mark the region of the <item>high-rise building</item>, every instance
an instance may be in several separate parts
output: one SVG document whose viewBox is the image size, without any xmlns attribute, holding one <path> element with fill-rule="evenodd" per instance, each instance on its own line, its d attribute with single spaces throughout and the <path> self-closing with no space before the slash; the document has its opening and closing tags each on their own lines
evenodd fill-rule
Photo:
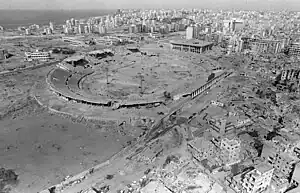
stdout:
<svg viewBox="0 0 300 193">
<path fill-rule="evenodd" d="M 71 26 L 75 26 L 75 19 L 73 18 L 72 17 L 70 21 L 71 25 Z"/>
<path fill-rule="evenodd" d="M 89 33 L 89 29 L 88 26 L 84 26 L 84 33 L 87 34 Z"/>
<path fill-rule="evenodd" d="M 54 31 L 54 25 L 51 21 L 49 24 L 49 28 L 53 31 Z"/>
<path fill-rule="evenodd" d="M 80 34 L 84 33 L 84 25 L 80 24 L 78 26 L 78 34 Z"/>
<path fill-rule="evenodd" d="M 194 27 L 190 26 L 188 28 L 187 26 L 186 33 L 186 38 L 187 40 L 192 39 L 193 39 L 194 31 Z"/>
<path fill-rule="evenodd" d="M 71 23 L 70 20 L 66 20 L 66 25 L 69 29 L 71 27 Z"/>
<path fill-rule="evenodd" d="M 70 33 L 69 32 L 69 30 L 67 29 L 69 29 L 67 25 L 63 25 L 63 32 L 66 34 Z"/>
<path fill-rule="evenodd" d="M 80 24 L 79 20 L 75 20 L 75 26 L 78 26 Z"/>
<path fill-rule="evenodd" d="M 97 27 L 99 28 L 99 33 L 102 34 L 106 34 L 107 32 L 107 30 L 105 26 L 101 26 Z"/>
</svg>

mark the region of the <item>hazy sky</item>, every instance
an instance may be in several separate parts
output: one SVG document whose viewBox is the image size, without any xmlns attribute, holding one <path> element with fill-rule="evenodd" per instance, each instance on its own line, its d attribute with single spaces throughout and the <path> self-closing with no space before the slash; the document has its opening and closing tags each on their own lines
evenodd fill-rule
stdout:
<svg viewBox="0 0 300 193">
<path fill-rule="evenodd" d="M 184 7 L 189 8 L 226 8 L 259 9 L 274 9 L 278 10 L 285 9 L 300 10 L 300 0 L 0 0 L 0 8 L 5 9 L 11 8 L 12 9 L 106 9 L 129 8 L 180 8 Z"/>
</svg>

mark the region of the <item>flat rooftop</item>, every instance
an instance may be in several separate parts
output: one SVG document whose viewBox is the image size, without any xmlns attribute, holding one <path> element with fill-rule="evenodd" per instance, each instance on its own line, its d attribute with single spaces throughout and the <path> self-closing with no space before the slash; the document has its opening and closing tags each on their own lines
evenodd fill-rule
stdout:
<svg viewBox="0 0 300 193">
<path fill-rule="evenodd" d="M 255 165 L 255 169 L 261 173 L 262 174 L 269 171 L 273 169 L 272 166 L 269 165 L 265 163 L 261 163 L 257 165 Z"/>
<path fill-rule="evenodd" d="M 80 55 L 76 55 L 72 56 L 68 58 L 64 59 L 64 62 L 77 61 L 81 59 L 84 59 L 84 56 Z"/>
<path fill-rule="evenodd" d="M 214 44 L 211 42 L 206 42 L 206 41 L 191 39 L 193 40 L 176 40 L 170 41 L 171 44 L 182 45 L 190 46 L 203 47 L 208 46 Z"/>
</svg>

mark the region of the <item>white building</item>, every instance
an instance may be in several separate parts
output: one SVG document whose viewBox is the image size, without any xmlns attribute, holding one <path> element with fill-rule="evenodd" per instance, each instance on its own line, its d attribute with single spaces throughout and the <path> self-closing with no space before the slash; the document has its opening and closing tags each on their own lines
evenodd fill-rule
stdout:
<svg viewBox="0 0 300 193">
<path fill-rule="evenodd" d="M 49 29 L 50 27 L 51 31 L 54 31 L 54 25 L 51 21 L 49 24 Z"/>
<path fill-rule="evenodd" d="M 25 29 L 25 35 L 30 35 L 31 34 L 30 29 L 26 28 L 28 29 Z"/>
<path fill-rule="evenodd" d="M 194 29 L 193 27 L 189 26 L 188 28 L 187 26 L 186 33 L 186 39 L 188 40 L 193 39 Z"/>
<path fill-rule="evenodd" d="M 262 163 L 262 164 L 257 165 L 254 167 L 256 168 L 251 171 L 245 174 L 242 179 L 242 186 L 246 193 L 260 193 L 265 192 L 265 191 L 269 186 L 271 182 L 273 174 L 274 169 L 270 166 L 266 164 Z"/>
<path fill-rule="evenodd" d="M 51 54 L 48 52 L 41 52 L 37 51 L 35 52 L 25 52 L 25 60 L 30 61 L 36 60 L 43 61 L 47 61 L 51 58 Z"/>
</svg>

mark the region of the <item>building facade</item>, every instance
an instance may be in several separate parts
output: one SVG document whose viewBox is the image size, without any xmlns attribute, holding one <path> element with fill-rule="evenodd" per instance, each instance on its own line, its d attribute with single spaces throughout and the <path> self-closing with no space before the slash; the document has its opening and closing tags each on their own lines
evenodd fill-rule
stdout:
<svg viewBox="0 0 300 193">
<path fill-rule="evenodd" d="M 244 174 L 241 181 L 242 182 L 242 186 L 245 193 L 261 193 L 266 191 L 270 184 L 272 179 L 274 169 L 271 167 L 267 165 L 262 163 L 263 164 L 256 165 L 254 169 Z"/>
<path fill-rule="evenodd" d="M 296 164 L 299 162 L 297 158 L 293 156 L 288 154 L 287 152 L 283 152 L 281 147 L 275 146 L 273 145 L 275 144 L 265 142 L 262 152 L 261 157 L 266 163 L 270 165 L 275 169 L 277 173 L 282 173 L 283 177 L 288 179 L 293 175 L 295 168 Z"/>
<path fill-rule="evenodd" d="M 290 44 L 288 54 L 292 56 L 300 56 L 300 43 L 296 42 Z"/>
<path fill-rule="evenodd" d="M 190 26 L 188 28 L 187 26 L 186 33 L 186 39 L 189 40 L 195 38 L 193 37 L 194 33 L 194 27 Z"/>
<path fill-rule="evenodd" d="M 230 166 L 239 162 L 240 162 L 240 158 L 241 144 L 240 140 L 236 139 L 232 139 L 224 138 L 221 141 L 220 149 L 221 151 L 221 158 L 226 166 Z"/>
<path fill-rule="evenodd" d="M 269 189 L 272 179 L 274 170 L 272 167 L 264 163 L 261 163 L 257 165 L 252 169 L 248 170 L 234 176 L 229 176 L 225 178 L 225 182 L 234 192 L 239 193 L 262 193 L 266 192 L 267 189 Z"/>
<path fill-rule="evenodd" d="M 207 51 L 212 49 L 213 45 L 213 43 L 201 41 L 194 40 L 196 41 L 175 41 L 171 42 L 171 49 L 180 51 L 184 52 L 199 53 L 203 53 Z"/>
<path fill-rule="evenodd" d="M 41 61 L 46 61 L 50 60 L 51 56 L 52 55 L 48 52 L 41 52 L 35 51 L 37 52 L 25 52 L 25 60 L 28 61 L 32 61 L 36 60 Z"/>
<path fill-rule="evenodd" d="M 271 53 L 276 54 L 280 52 L 281 52 L 282 45 L 282 41 L 278 40 L 259 39 L 252 38 L 249 43 L 252 51 L 258 53 Z"/>
</svg>

